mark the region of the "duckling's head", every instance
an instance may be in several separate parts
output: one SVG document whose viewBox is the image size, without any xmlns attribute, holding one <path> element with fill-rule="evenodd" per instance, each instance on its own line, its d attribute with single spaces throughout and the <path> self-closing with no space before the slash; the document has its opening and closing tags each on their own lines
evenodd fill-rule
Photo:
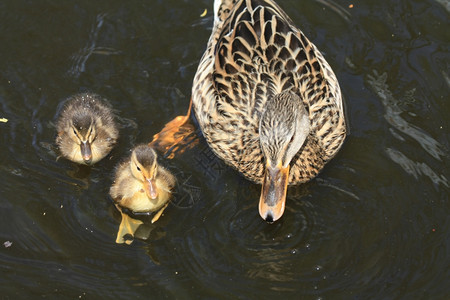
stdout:
<svg viewBox="0 0 450 300">
<path fill-rule="evenodd" d="M 85 164 L 89 164 L 93 163 L 92 147 L 91 146 L 95 139 L 97 135 L 97 128 L 96 119 L 88 110 L 84 109 L 78 111 L 74 114 L 72 119 L 69 120 L 70 129 L 69 130 L 71 139 L 80 147 L 80 152 L 82 160 Z M 97 161 L 98 159 L 94 160 Z"/>
<path fill-rule="evenodd" d="M 143 183 L 145 192 L 150 199 L 155 199 L 158 197 L 158 193 L 156 183 L 156 178 L 158 170 L 157 158 L 157 154 L 152 148 L 147 145 L 139 145 L 133 149 L 131 157 L 131 161 L 130 166 L 133 176 L 139 180 Z"/>
<path fill-rule="evenodd" d="M 270 223 L 279 219 L 284 213 L 290 165 L 291 161 L 301 148 L 310 132 L 310 119 L 304 105 L 299 96 L 291 91 L 285 91 L 268 99 L 261 117 L 259 127 L 260 142 L 261 148 L 265 158 L 265 172 L 259 206 L 259 212 L 262 218 Z"/>
<path fill-rule="evenodd" d="M 98 95 L 86 93 L 72 96 L 66 103 L 59 117 L 57 124 L 58 135 L 56 141 L 60 150 L 62 155 L 72 161 L 82 164 L 93 164 L 105 157 L 110 152 L 118 137 L 118 131 L 114 119 L 114 115 L 111 110 Z"/>
</svg>

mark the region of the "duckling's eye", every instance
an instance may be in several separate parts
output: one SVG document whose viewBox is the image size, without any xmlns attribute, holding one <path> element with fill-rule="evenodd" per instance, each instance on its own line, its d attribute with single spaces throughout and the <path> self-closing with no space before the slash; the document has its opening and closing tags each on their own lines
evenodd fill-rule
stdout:
<svg viewBox="0 0 450 300">
<path fill-rule="evenodd" d="M 139 166 L 136 166 L 137 169 L 140 173 L 141 171 L 141 170 Z"/>
<path fill-rule="evenodd" d="M 73 129 L 73 132 L 76 136 L 77 134 L 77 133 L 75 129 Z"/>
</svg>

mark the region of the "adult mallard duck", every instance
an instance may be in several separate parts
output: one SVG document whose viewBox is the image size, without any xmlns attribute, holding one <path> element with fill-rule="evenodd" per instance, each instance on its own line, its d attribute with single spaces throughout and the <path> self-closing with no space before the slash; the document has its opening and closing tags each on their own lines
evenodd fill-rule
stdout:
<svg viewBox="0 0 450 300">
<path fill-rule="evenodd" d="M 56 125 L 58 134 L 56 140 L 62 156 L 77 163 L 90 165 L 96 163 L 107 155 L 115 144 L 118 137 L 118 130 L 115 121 L 114 115 L 111 109 L 101 97 L 95 94 L 89 93 L 85 93 L 72 96 L 67 101 L 60 115 Z"/>
<path fill-rule="evenodd" d="M 192 91 L 192 101 L 195 114 L 205 138 L 215 154 L 252 181 L 263 185 L 259 205 L 259 213 L 266 222 L 273 222 L 281 217 L 285 208 L 287 185 L 306 182 L 316 176 L 323 167 L 340 149 L 347 134 L 341 94 L 338 82 L 331 68 L 318 50 L 293 23 L 286 13 L 272 0 L 214 0 L 214 25 L 210 38 L 194 79 Z"/>
</svg>

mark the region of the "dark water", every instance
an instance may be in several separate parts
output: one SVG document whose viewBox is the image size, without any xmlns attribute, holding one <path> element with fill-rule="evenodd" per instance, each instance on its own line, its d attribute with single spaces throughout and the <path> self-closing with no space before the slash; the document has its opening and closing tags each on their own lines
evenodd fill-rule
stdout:
<svg viewBox="0 0 450 300">
<path fill-rule="evenodd" d="M 0 118 L 7 118 L 7 123 L 0 122 L 1 145 L 0 150 L 0 266 L 1 298 L 100 299 L 258 299 L 278 297 L 294 299 L 448 299 L 450 292 L 450 223 L 449 184 L 450 47 L 449 0 L 384 1 L 278 0 L 280 4 L 305 33 L 322 51 L 336 72 L 346 99 L 351 134 L 337 157 L 310 183 L 289 189 L 286 213 L 282 220 L 272 225 L 266 225 L 258 215 L 257 204 L 260 187 L 248 182 L 213 157 L 204 143 L 167 163 L 181 182 L 174 202 L 155 225 L 142 227 L 142 237 L 129 246 L 116 244 L 115 237 L 120 219 L 107 195 L 114 166 L 137 143 L 150 141 L 166 122 L 187 110 L 193 76 L 209 36 L 212 24 L 212 1 L 21 1 L 0 2 Z M 66 160 L 57 161 L 54 146 L 56 113 L 62 100 L 80 91 L 93 91 L 109 99 L 120 115 L 121 134 L 120 143 L 110 156 L 90 169 L 81 169 Z M 206 7 L 208 15 L 200 17 Z"/>
</svg>

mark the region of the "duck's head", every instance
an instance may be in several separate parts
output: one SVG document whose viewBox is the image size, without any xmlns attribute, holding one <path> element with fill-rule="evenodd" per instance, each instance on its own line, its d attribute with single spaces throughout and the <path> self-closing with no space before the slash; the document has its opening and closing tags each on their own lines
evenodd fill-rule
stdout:
<svg viewBox="0 0 450 300">
<path fill-rule="evenodd" d="M 67 130 L 72 141 L 79 146 L 79 150 L 82 161 L 86 164 L 91 164 L 99 160 L 101 158 L 93 158 L 92 146 L 97 136 L 98 126 L 96 118 L 90 113 L 86 110 L 82 110 L 75 114 L 74 114 L 73 118 L 69 121 Z"/>
<path fill-rule="evenodd" d="M 287 91 L 276 95 L 268 99 L 261 117 L 259 127 L 260 142 L 261 148 L 265 157 L 265 172 L 259 204 L 259 212 L 262 218 L 270 223 L 279 219 L 284 213 L 290 165 L 291 161 L 301 148 L 309 133 L 310 129 L 310 119 L 302 101 L 299 96 L 290 91 Z"/>
<path fill-rule="evenodd" d="M 157 154 L 152 148 L 147 145 L 139 145 L 133 149 L 131 157 L 131 162 L 130 166 L 133 176 L 142 182 L 145 191 L 149 199 L 155 199 L 158 197 L 158 193 L 156 183 L 156 178 L 158 170 L 157 158 Z"/>
</svg>

